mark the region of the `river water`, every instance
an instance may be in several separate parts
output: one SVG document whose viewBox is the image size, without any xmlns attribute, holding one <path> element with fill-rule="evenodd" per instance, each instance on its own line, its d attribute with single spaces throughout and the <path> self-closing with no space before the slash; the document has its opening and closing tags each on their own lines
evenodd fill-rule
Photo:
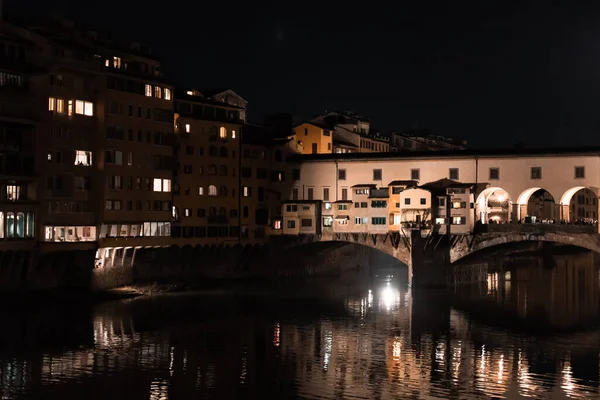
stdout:
<svg viewBox="0 0 600 400">
<path fill-rule="evenodd" d="M 485 283 L 448 292 L 409 290 L 401 270 L 380 268 L 352 279 L 282 287 L 227 288 L 200 293 L 180 293 L 132 299 L 91 306 L 81 302 L 27 311 L 7 309 L 0 313 L 3 323 L 0 332 L 0 399 L 191 399 L 196 398 L 303 399 L 466 399 L 485 398 L 600 399 L 599 382 L 600 373 L 599 286 L 598 269 L 591 252 L 542 260 L 534 258 L 495 259 Z"/>
</svg>

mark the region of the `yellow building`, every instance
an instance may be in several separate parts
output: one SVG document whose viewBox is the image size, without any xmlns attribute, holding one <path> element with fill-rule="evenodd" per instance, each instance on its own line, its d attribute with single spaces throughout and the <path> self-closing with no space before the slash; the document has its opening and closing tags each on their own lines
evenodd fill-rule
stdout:
<svg viewBox="0 0 600 400">
<path fill-rule="evenodd" d="M 303 146 L 303 154 L 316 154 L 331 153 L 333 152 L 332 127 L 322 123 L 313 121 L 305 122 L 295 127 L 294 132 L 295 140 Z"/>
</svg>

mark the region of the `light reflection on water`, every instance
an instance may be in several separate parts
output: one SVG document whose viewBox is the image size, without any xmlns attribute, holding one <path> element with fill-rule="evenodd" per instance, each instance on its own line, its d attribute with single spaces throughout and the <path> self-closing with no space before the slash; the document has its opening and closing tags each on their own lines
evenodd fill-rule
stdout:
<svg viewBox="0 0 600 400">
<path fill-rule="evenodd" d="M 600 399 L 600 332 L 598 328 L 598 271 L 589 255 L 561 257 L 552 270 L 530 260 L 525 266 L 513 261 L 490 273 L 489 284 L 474 288 L 462 288 L 451 295 L 410 291 L 399 279 L 359 285 L 318 298 L 287 290 L 278 293 L 174 295 L 107 304 L 94 308 L 91 315 L 71 324 L 59 324 L 54 341 L 40 343 L 47 333 L 30 334 L 48 326 L 48 319 L 34 316 L 39 325 L 11 314 L 5 318 L 8 328 L 0 333 L 0 397 L 4 399 L 28 398 L 69 399 L 133 399 L 168 400 L 194 398 L 304 398 L 308 399 L 489 398 Z M 553 335 L 518 333 L 519 329 L 532 322 L 564 331 Z M 60 335 L 78 328 L 78 340 L 65 341 Z M 27 341 L 18 341 L 19 334 L 11 332 L 11 328 L 30 336 Z M 564 330 L 575 327 L 574 334 Z"/>
</svg>

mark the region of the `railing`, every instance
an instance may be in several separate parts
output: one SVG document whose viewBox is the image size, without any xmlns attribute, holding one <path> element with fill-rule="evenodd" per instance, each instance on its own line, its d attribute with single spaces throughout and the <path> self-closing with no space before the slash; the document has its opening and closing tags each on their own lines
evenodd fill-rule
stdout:
<svg viewBox="0 0 600 400">
<path fill-rule="evenodd" d="M 499 233 L 503 232 L 507 233 L 512 232 L 535 233 L 598 233 L 595 223 L 594 225 L 558 224 L 548 224 L 537 223 L 533 224 L 486 224 L 475 226 L 475 233 Z"/>
</svg>

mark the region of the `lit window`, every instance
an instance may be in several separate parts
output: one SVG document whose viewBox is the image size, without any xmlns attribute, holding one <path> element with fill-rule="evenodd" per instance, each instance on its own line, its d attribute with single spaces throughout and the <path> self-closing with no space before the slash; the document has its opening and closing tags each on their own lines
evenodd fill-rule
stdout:
<svg viewBox="0 0 600 400">
<path fill-rule="evenodd" d="M 171 100 L 171 89 L 169 88 L 165 88 L 164 91 L 164 99 L 167 100 Z"/>
<path fill-rule="evenodd" d="M 192 210 L 189 208 L 185 208 L 184 211 L 184 216 L 187 217 L 191 217 L 192 213 Z"/>
<path fill-rule="evenodd" d="M 153 191 L 157 192 L 161 192 L 162 190 L 162 180 L 159 178 L 154 178 L 153 183 Z"/>
<path fill-rule="evenodd" d="M 171 190 L 171 180 L 169 179 L 163 179 L 163 192 L 170 192 Z"/>
<path fill-rule="evenodd" d="M 147 97 L 151 97 L 152 95 L 152 86 L 148 84 L 145 84 L 145 96 Z"/>
<path fill-rule="evenodd" d="M 20 186 L 14 185 L 7 185 L 6 188 L 6 200 L 11 201 L 16 201 L 19 199 L 20 195 Z"/>
<path fill-rule="evenodd" d="M 200 196 L 204 195 L 204 192 L 203 187 L 199 187 L 198 193 Z"/>
<path fill-rule="evenodd" d="M 236 134 L 235 130 L 232 130 L 232 134 L 231 135 L 232 139 L 235 139 L 236 138 Z"/>
<path fill-rule="evenodd" d="M 76 100 L 75 105 L 75 113 L 80 115 L 93 116 L 93 104 L 94 103 L 81 100 Z"/>
<path fill-rule="evenodd" d="M 91 166 L 92 164 L 92 152 L 88 151 L 78 150 L 75 151 L 75 156 L 74 165 L 81 166 Z"/>
<path fill-rule="evenodd" d="M 89 116 L 93 116 L 93 103 L 89 102 L 85 102 L 84 105 L 84 115 Z"/>
<path fill-rule="evenodd" d="M 250 197 L 251 195 L 251 190 L 249 186 L 244 186 L 243 189 L 243 197 Z"/>
<path fill-rule="evenodd" d="M 191 90 L 187 90 L 189 91 L 186 91 L 186 94 L 190 96 L 191 96 L 195 93 Z"/>
<path fill-rule="evenodd" d="M 227 132 L 225 127 L 220 127 L 220 132 L 219 134 L 220 138 L 225 139 L 227 136 Z"/>
<path fill-rule="evenodd" d="M 48 110 L 51 111 L 55 111 L 56 109 L 56 98 L 52 97 L 49 97 Z"/>
<path fill-rule="evenodd" d="M 73 100 L 68 100 L 67 110 L 67 114 L 68 116 L 72 116 L 73 114 Z"/>
<path fill-rule="evenodd" d="M 47 155 L 47 160 L 48 162 L 52 162 L 52 152 L 48 152 Z"/>
<path fill-rule="evenodd" d="M 155 86 L 155 94 L 154 94 L 156 98 L 162 98 L 162 88 L 159 86 Z"/>
<path fill-rule="evenodd" d="M 121 58 L 119 57 L 113 57 L 113 68 L 117 68 L 120 69 L 121 67 Z"/>
<path fill-rule="evenodd" d="M 215 185 L 211 185 L 209 186 L 208 195 L 211 196 L 217 196 L 217 189 Z"/>
<path fill-rule="evenodd" d="M 56 99 L 56 112 L 59 114 L 63 114 L 64 112 L 64 100 L 62 99 Z"/>
<path fill-rule="evenodd" d="M 190 124 L 186 124 L 185 127 L 185 129 L 186 133 L 190 133 L 191 129 L 191 128 Z"/>
</svg>

